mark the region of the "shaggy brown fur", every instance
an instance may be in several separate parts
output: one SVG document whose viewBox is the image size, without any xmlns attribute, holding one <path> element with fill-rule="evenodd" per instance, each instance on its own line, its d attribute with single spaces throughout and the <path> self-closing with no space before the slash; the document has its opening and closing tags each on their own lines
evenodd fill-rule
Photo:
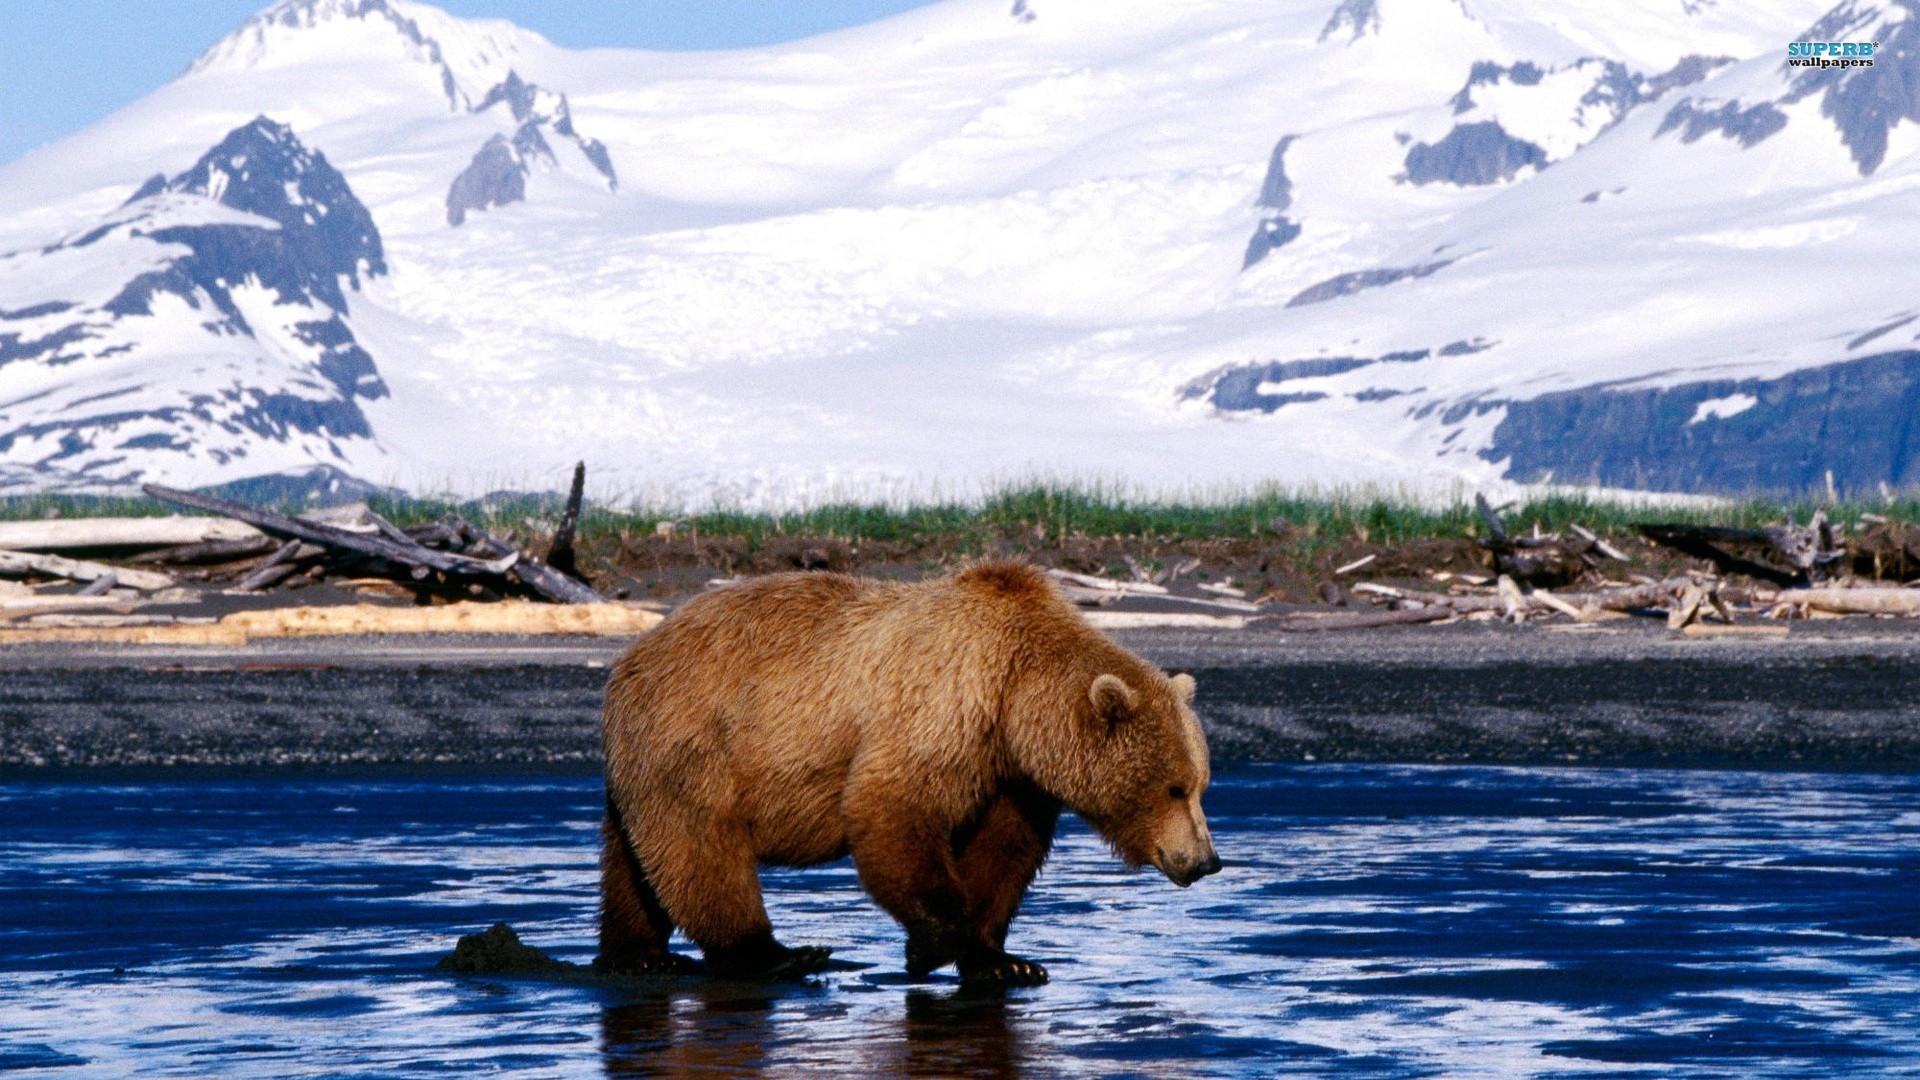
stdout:
<svg viewBox="0 0 1920 1080">
<path fill-rule="evenodd" d="M 715 972 L 768 977 L 821 969 L 827 949 L 789 949 L 774 940 L 759 889 L 756 865 L 809 865 L 851 854 L 865 889 L 908 930 L 908 968 L 918 975 L 955 961 L 965 982 L 1044 982 L 1044 969 L 1003 952 L 1008 926 L 1047 853 L 1062 805 L 1084 816 L 1129 865 L 1154 864 L 1181 886 L 1219 868 L 1199 802 L 1209 780 L 1205 742 L 1191 708 L 1192 678 L 1168 677 L 1090 627 L 1044 575 L 1020 563 L 994 563 L 917 584 L 884 583 L 823 573 L 777 575 L 714 590 L 686 604 L 629 650 L 609 680 L 605 717 L 608 811 L 603 859 L 602 966 L 612 970 L 676 970 L 687 962 L 666 952 L 672 927 L 684 928 Z"/>
</svg>

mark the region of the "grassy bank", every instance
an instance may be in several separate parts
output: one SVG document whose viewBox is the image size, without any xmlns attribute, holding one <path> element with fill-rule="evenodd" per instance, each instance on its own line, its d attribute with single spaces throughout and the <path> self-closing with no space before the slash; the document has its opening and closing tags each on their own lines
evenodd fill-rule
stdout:
<svg viewBox="0 0 1920 1080">
<path fill-rule="evenodd" d="M 1093 490 L 1036 486 L 1007 489 L 976 504 L 948 503 L 901 506 L 839 502 L 786 513 L 724 510 L 675 515 L 656 509 L 589 506 L 580 525 L 583 536 L 649 535 L 664 525 L 691 533 L 761 542 L 796 536 L 899 542 L 934 536 L 985 541 L 1017 536 L 1052 542 L 1071 537 L 1147 537 L 1173 540 L 1276 538 L 1343 540 L 1351 537 L 1384 545 L 1476 535 L 1483 530 L 1470 502 L 1438 507 L 1377 495 L 1328 496 L 1271 490 L 1210 501 L 1138 501 Z M 1623 536 L 1644 523 L 1665 522 L 1748 527 L 1807 520 L 1820 508 L 1838 523 L 1854 524 L 1866 513 L 1903 521 L 1920 521 L 1920 497 L 1832 502 L 1755 498 L 1683 505 L 1623 502 L 1555 494 L 1531 498 L 1503 509 L 1503 516 L 1515 528 L 1559 531 L 1576 523 L 1599 532 Z M 496 533 L 534 534 L 551 529 L 561 507 L 557 495 L 524 495 L 466 501 L 426 498 L 375 498 L 371 506 L 400 525 L 426 523 L 454 513 Z M 178 513 L 178 509 L 150 499 L 42 494 L 0 498 L 0 520 L 95 516 L 146 516 Z"/>
<path fill-rule="evenodd" d="M 1114 497 L 1096 489 L 1030 486 L 1007 489 L 974 505 L 956 502 L 907 505 L 839 503 L 786 513 L 717 510 L 676 516 L 657 509 L 588 506 L 577 543 L 581 568 L 597 587 L 612 595 L 670 598 L 696 593 L 714 578 L 797 569 L 828 569 L 891 577 L 918 577 L 979 557 L 1019 557 L 1078 571 L 1129 577 L 1181 568 L 1195 580 L 1231 583 L 1248 595 L 1314 601 L 1329 580 L 1353 581 L 1334 570 L 1367 558 L 1363 579 L 1422 583 L 1484 568 L 1489 555 L 1474 542 L 1487 528 L 1468 502 L 1436 507 L 1394 497 L 1305 495 L 1274 490 L 1214 500 L 1154 501 Z M 1546 494 L 1503 509 L 1509 530 L 1561 532 L 1574 523 L 1596 531 L 1629 555 L 1630 565 L 1611 564 L 1605 573 L 1663 575 L 1689 566 L 1687 558 L 1638 538 L 1637 525 L 1674 522 L 1742 527 L 1806 521 L 1822 507 L 1840 525 L 1861 526 L 1866 513 L 1905 523 L 1920 520 L 1920 499 L 1820 503 L 1761 499 L 1654 504 Z M 454 513 L 535 554 L 543 553 L 561 512 L 557 496 L 512 496 L 469 501 L 375 498 L 372 508 L 401 526 L 428 523 Z M 0 499 L 0 519 L 172 513 L 171 507 L 151 500 L 42 495 Z M 1910 568 L 1904 555 L 1886 573 L 1904 577 Z"/>
</svg>

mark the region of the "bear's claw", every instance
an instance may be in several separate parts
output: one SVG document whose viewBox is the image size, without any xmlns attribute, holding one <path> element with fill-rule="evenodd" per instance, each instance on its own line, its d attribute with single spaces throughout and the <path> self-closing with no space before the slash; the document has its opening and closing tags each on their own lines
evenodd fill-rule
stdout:
<svg viewBox="0 0 1920 1080">
<path fill-rule="evenodd" d="M 827 969 L 832 951 L 831 947 L 817 946 L 792 947 L 787 957 L 768 972 L 768 977 L 777 978 L 817 974 Z"/>
<path fill-rule="evenodd" d="M 1041 964 L 1002 952 L 964 958 L 957 965 L 963 986 L 973 988 L 1024 987 L 1042 985 L 1049 981 L 1049 975 Z"/>
</svg>

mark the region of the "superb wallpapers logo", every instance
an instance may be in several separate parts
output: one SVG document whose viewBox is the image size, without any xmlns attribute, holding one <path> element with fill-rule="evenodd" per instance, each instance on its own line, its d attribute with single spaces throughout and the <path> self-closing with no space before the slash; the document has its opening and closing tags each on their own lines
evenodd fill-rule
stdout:
<svg viewBox="0 0 1920 1080">
<path fill-rule="evenodd" d="M 1789 43 L 1787 53 L 1789 66 L 1802 67 L 1871 67 L 1878 42 L 1811 42 L 1801 41 Z"/>
</svg>

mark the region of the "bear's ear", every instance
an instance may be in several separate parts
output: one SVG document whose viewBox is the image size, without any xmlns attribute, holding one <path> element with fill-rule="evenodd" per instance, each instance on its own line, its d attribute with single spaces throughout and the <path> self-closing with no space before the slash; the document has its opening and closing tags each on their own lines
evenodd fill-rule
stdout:
<svg viewBox="0 0 1920 1080">
<path fill-rule="evenodd" d="M 1183 704 L 1191 705 L 1197 688 L 1195 680 L 1190 674 L 1180 673 L 1171 677 L 1170 681 L 1177 697 Z"/>
<path fill-rule="evenodd" d="M 1089 697 L 1097 714 L 1112 724 L 1117 724 L 1131 714 L 1137 703 L 1135 692 L 1119 677 L 1109 673 L 1104 673 L 1094 678 L 1089 691 Z"/>
</svg>

